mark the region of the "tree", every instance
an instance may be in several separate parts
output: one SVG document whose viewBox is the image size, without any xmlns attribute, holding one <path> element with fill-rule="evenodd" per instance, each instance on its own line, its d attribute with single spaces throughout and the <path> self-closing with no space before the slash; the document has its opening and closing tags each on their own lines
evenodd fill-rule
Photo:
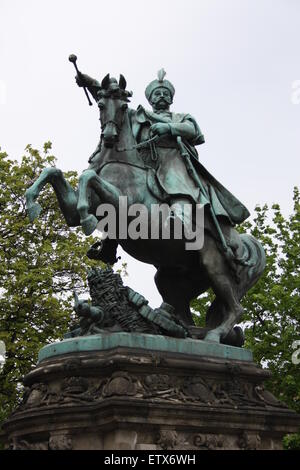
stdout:
<svg viewBox="0 0 300 470">
<path fill-rule="evenodd" d="M 253 351 L 255 361 L 264 367 L 268 367 L 272 373 L 272 378 L 266 383 L 266 387 L 279 399 L 286 403 L 291 408 L 300 413 L 300 364 L 293 363 L 292 359 L 294 342 L 300 340 L 300 200 L 298 188 L 294 188 L 293 205 L 293 211 L 290 217 L 286 218 L 282 215 L 279 205 L 274 203 L 270 211 L 267 205 L 256 207 L 254 220 L 243 224 L 239 230 L 243 232 L 249 232 L 261 242 L 266 252 L 266 268 L 263 275 L 258 282 L 247 294 L 242 302 L 245 311 L 243 319 L 243 323 L 246 340 L 245 346 Z M 191 306 L 196 313 L 196 322 L 203 326 L 206 309 L 213 297 L 212 292 L 208 292 L 202 297 L 193 301 Z M 300 436 L 296 436 L 294 440 L 286 439 L 286 446 L 292 448 L 299 442 Z"/>
<path fill-rule="evenodd" d="M 94 263 L 84 256 L 93 239 L 84 237 L 80 228 L 69 229 L 61 213 L 53 190 L 48 184 L 40 196 L 39 200 L 44 210 L 40 217 L 31 225 L 27 216 L 24 197 L 26 188 L 30 186 L 44 167 L 55 166 L 56 158 L 49 154 L 51 143 L 44 144 L 43 154 L 28 145 L 20 163 L 9 159 L 6 153 L 0 151 L 0 338 L 6 345 L 6 361 L 0 375 L 0 423 L 16 406 L 22 393 L 21 379 L 36 364 L 38 351 L 46 343 L 62 338 L 72 317 L 72 290 L 76 289 L 79 294 L 86 287 L 86 266 Z M 67 172 L 66 176 L 72 185 L 77 185 L 77 172 Z"/>
<path fill-rule="evenodd" d="M 288 218 L 283 217 L 278 203 L 272 206 L 273 213 L 272 224 L 268 224 L 268 206 L 256 207 L 256 218 L 250 228 L 252 234 L 262 242 L 267 254 L 267 264 L 265 272 L 261 279 L 246 296 L 243 304 L 247 312 L 245 318 L 250 323 L 245 325 L 246 345 L 253 351 L 255 360 L 263 365 L 267 365 L 273 374 L 268 384 L 269 390 L 290 407 L 300 413 L 300 366 L 292 362 L 293 348 L 294 342 L 300 339 L 300 205 L 299 190 L 295 187 L 293 200 L 294 204 L 292 215 Z"/>
</svg>

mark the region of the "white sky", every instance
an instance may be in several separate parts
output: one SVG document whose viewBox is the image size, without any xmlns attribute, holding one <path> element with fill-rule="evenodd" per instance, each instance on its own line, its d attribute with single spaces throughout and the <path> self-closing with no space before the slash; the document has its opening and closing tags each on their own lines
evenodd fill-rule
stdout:
<svg viewBox="0 0 300 470">
<path fill-rule="evenodd" d="M 172 110 L 191 113 L 197 120 L 207 142 L 199 148 L 200 160 L 214 176 L 246 205 L 252 213 L 256 204 L 279 202 L 285 214 L 291 213 L 293 185 L 299 185 L 300 111 L 300 92 L 293 97 L 293 83 L 300 78 L 300 0 L 294 0 L 122 0 L 25 0 L 0 0 L 0 146 L 13 158 L 19 158 L 28 142 L 39 149 L 45 141 L 51 140 L 60 169 L 82 171 L 87 165 L 87 159 L 96 146 L 99 136 L 98 110 L 95 106 L 89 107 L 83 91 L 76 86 L 74 79 L 75 72 L 67 57 L 74 52 L 78 57 L 78 66 L 82 71 L 101 80 L 109 71 L 113 75 L 125 74 L 130 91 L 135 92 L 130 106 L 147 105 L 144 93 L 145 86 L 156 77 L 157 70 L 164 66 L 168 78 L 177 89 Z M 152 280 L 154 268 L 130 261 L 128 284 L 148 297 L 153 305 L 157 305 L 160 301 Z"/>
</svg>

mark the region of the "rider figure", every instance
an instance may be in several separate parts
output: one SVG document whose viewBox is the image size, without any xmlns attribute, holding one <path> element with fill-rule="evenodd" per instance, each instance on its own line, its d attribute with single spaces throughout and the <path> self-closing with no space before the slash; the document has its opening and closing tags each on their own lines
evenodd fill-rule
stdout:
<svg viewBox="0 0 300 470">
<path fill-rule="evenodd" d="M 173 101 L 175 90 L 171 82 L 165 79 L 165 73 L 163 69 L 158 72 L 158 78 L 150 82 L 145 91 L 146 98 L 152 107 L 152 111 L 145 110 L 143 106 L 138 106 L 137 110 L 132 109 L 128 110 L 133 136 L 138 144 L 147 141 L 153 137 L 159 136 L 155 143 L 141 149 L 140 154 L 147 166 L 152 166 L 156 171 L 156 175 L 162 187 L 172 200 L 187 202 L 186 199 L 199 204 L 209 207 L 214 216 L 215 223 L 218 227 L 222 238 L 222 232 L 219 225 L 219 220 L 230 226 L 240 223 L 249 216 L 248 210 L 202 166 L 198 159 L 198 155 L 195 146 L 204 143 L 204 137 L 196 121 L 191 115 L 170 112 L 170 106 Z M 99 241 L 89 250 L 88 256 L 113 264 L 116 260 L 117 241 L 106 239 L 99 251 Z M 85 74 L 81 74 L 76 77 L 77 84 L 88 88 L 94 99 L 98 102 L 98 93 L 101 89 L 101 83 Z M 200 181 L 200 186 L 192 180 L 185 161 L 182 157 L 182 149 L 188 153 Z M 96 150 L 90 158 L 90 163 L 100 149 L 101 141 Z M 112 81 L 117 83 L 115 79 L 109 79 Z"/>
</svg>

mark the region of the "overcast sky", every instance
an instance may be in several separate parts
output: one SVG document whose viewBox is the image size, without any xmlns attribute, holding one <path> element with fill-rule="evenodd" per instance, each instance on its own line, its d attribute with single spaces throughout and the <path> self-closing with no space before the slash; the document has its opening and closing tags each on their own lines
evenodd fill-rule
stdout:
<svg viewBox="0 0 300 470">
<path fill-rule="evenodd" d="M 19 158 L 28 142 L 39 149 L 45 141 L 51 140 L 60 169 L 81 171 L 87 167 L 87 160 L 97 144 L 100 132 L 97 106 L 89 107 L 84 92 L 75 85 L 73 65 L 68 61 L 69 53 L 78 55 L 78 66 L 83 71 L 100 80 L 109 72 L 113 75 L 125 74 L 129 89 L 134 93 L 131 104 L 134 108 L 141 104 L 148 106 L 143 91 L 162 66 L 167 72 L 167 77 L 177 89 L 172 110 L 193 114 L 206 138 L 206 143 L 199 148 L 200 160 L 215 177 L 247 206 L 251 213 L 256 204 L 279 202 L 285 214 L 291 213 L 293 185 L 299 185 L 300 111 L 300 41 L 300 0 L 292 0 L 125 0 L 104 1 L 100 0 L 0 0 L 0 146 L 13 158 Z M 148 297 L 155 306 L 160 300 L 154 289 L 152 278 L 155 269 L 132 261 L 129 266 L 129 284 Z"/>
</svg>

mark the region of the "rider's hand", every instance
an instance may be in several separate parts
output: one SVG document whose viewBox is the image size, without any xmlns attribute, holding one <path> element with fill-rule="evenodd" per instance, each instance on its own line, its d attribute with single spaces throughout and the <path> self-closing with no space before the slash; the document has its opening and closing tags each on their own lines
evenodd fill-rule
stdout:
<svg viewBox="0 0 300 470">
<path fill-rule="evenodd" d="M 85 85 L 85 83 L 84 78 L 82 74 L 77 74 L 75 77 L 76 82 L 79 87 L 84 87 Z"/>
<path fill-rule="evenodd" d="M 151 126 L 150 130 L 152 134 L 161 136 L 164 135 L 170 134 L 170 128 L 168 124 L 162 123 L 158 123 Z"/>
</svg>

